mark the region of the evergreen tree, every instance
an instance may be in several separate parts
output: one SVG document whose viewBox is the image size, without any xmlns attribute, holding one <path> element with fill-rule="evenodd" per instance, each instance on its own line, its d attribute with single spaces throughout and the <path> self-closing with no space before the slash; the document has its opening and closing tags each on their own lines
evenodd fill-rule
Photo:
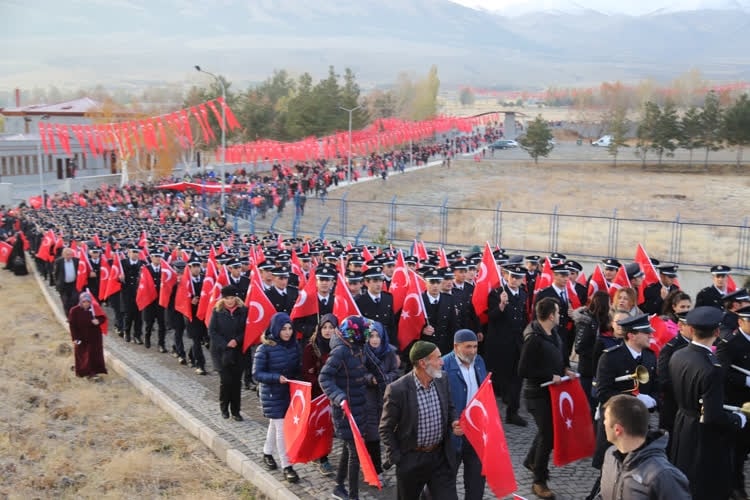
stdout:
<svg viewBox="0 0 750 500">
<path fill-rule="evenodd" d="M 721 143 L 722 121 L 722 110 L 720 106 L 719 97 L 714 91 L 710 91 L 705 98 L 703 108 L 700 114 L 700 121 L 701 127 L 700 142 L 705 151 L 704 165 L 707 169 L 708 163 L 709 152 L 719 150 Z"/>
<path fill-rule="evenodd" d="M 551 142 L 552 138 L 552 133 L 546 121 L 539 114 L 527 127 L 526 135 L 520 140 L 520 144 L 529 154 L 534 160 L 535 164 L 538 164 L 538 157 L 547 157 L 554 147 Z"/>
<path fill-rule="evenodd" d="M 678 120 L 675 106 L 671 101 L 667 101 L 660 112 L 654 128 L 652 130 L 651 136 L 652 148 L 657 154 L 660 166 L 662 163 L 663 156 L 665 152 L 668 157 L 674 156 L 674 151 L 677 146 L 677 140 L 679 135 Z"/>
<path fill-rule="evenodd" d="M 695 106 L 691 106 L 683 115 L 679 123 L 680 132 L 679 137 L 679 146 L 689 151 L 689 165 L 692 165 L 694 149 L 700 147 L 701 120 L 699 111 Z"/>
</svg>

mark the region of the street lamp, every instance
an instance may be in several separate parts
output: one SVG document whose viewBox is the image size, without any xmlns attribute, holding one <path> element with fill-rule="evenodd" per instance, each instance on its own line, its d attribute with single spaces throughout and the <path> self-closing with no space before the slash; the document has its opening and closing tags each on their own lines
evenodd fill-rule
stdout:
<svg viewBox="0 0 750 500">
<path fill-rule="evenodd" d="M 40 195 L 42 198 L 43 205 L 46 201 L 44 195 L 44 176 L 43 159 L 42 150 L 41 143 L 42 145 L 41 130 L 40 133 L 40 138 L 37 144 L 37 158 L 39 178 L 40 191 Z M 44 115 L 40 117 L 40 120 L 48 120 L 50 115 Z"/>
<path fill-rule="evenodd" d="M 346 111 L 349 115 L 348 140 L 348 179 L 351 184 L 352 178 L 352 113 L 357 110 L 363 106 L 357 106 L 353 108 L 348 109 L 339 105 L 339 109 Z"/>
<path fill-rule="evenodd" d="M 221 115 L 222 119 L 221 130 L 222 160 L 222 166 L 221 173 L 222 177 L 221 181 L 221 197 L 220 201 L 221 203 L 222 215 L 225 215 L 225 193 L 226 171 L 226 136 L 225 132 L 226 126 L 226 92 L 224 83 L 219 77 L 212 73 L 201 69 L 200 65 L 194 65 L 195 69 L 199 72 L 207 74 L 214 78 L 218 82 L 221 87 L 222 93 L 222 98 L 224 102 Z"/>
</svg>

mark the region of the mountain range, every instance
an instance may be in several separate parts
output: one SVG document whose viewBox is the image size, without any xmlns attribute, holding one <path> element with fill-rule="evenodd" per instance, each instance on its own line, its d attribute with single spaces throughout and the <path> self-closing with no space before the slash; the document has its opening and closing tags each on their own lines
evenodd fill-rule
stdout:
<svg viewBox="0 0 750 500">
<path fill-rule="evenodd" d="M 138 87 L 165 82 L 184 81 L 186 85 L 204 81 L 192 68 L 197 64 L 240 85 L 265 79 L 275 69 L 288 69 L 293 75 L 306 71 L 321 78 L 332 64 L 342 73 L 345 66 L 353 68 L 362 87 L 392 84 L 402 70 L 423 76 L 431 64 L 437 64 L 443 88 L 467 85 L 502 88 L 535 88 L 595 85 L 604 80 L 636 81 L 649 78 L 665 82 L 696 67 L 709 80 L 750 80 L 750 12 L 741 8 L 683 11 L 659 11 L 639 16 L 604 13 L 587 9 L 557 10 L 527 13 L 511 17 L 466 7 L 444 0 L 319 0 L 313 3 L 296 0 L 173 0 L 81 0 L 28 2 L 24 0 L 4 0 L 0 20 L 0 41 L 5 48 L 5 57 L 0 60 L 0 89 L 59 86 L 84 88 L 96 85 Z"/>
</svg>

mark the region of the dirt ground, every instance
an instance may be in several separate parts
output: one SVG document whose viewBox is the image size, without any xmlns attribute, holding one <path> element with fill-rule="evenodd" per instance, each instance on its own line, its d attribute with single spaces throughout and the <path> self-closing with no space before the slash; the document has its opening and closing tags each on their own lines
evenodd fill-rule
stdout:
<svg viewBox="0 0 750 500">
<path fill-rule="evenodd" d="M 19 277 L 0 269 L 0 301 L 3 305 L 4 327 L 0 333 L 0 438 L 0 498 L 15 499 L 58 498 L 118 498 L 250 499 L 256 498 L 253 486 L 230 470 L 199 441 L 194 438 L 123 379 L 111 371 L 98 382 L 76 378 L 71 369 L 73 359 L 69 333 L 56 322 L 32 276 Z"/>
</svg>

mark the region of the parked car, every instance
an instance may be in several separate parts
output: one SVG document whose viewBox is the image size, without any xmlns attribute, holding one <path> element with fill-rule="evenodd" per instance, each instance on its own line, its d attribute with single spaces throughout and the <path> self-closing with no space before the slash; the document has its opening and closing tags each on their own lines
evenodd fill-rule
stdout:
<svg viewBox="0 0 750 500">
<path fill-rule="evenodd" d="M 489 147 L 491 150 L 515 148 L 519 147 L 519 143 L 514 140 L 501 139 L 489 145 Z"/>
<path fill-rule="evenodd" d="M 603 136 L 597 140 L 592 142 L 591 144 L 592 146 L 603 147 L 609 147 L 612 142 L 612 136 L 610 135 L 605 135 Z"/>
</svg>

